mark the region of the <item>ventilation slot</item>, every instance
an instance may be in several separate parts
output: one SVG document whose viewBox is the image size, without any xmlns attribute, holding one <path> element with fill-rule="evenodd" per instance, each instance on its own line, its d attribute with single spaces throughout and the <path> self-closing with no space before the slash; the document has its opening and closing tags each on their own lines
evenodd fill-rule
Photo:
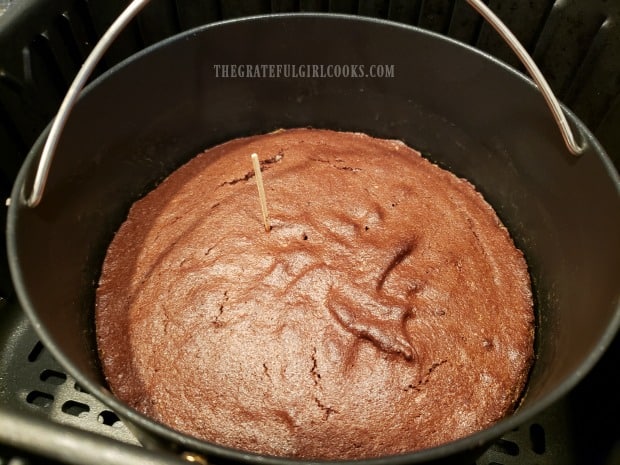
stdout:
<svg viewBox="0 0 620 465">
<path fill-rule="evenodd" d="M 101 68 L 105 69 L 117 63 L 144 48 L 144 45 L 136 19 L 133 19 L 125 28 L 114 41 L 110 46 L 104 57 L 100 63 Z M 98 40 L 118 16 L 126 5 L 125 0 L 110 0 L 103 2 L 92 1 L 84 2 L 80 7 L 80 11 L 82 15 L 88 17 L 96 38 Z"/>
<path fill-rule="evenodd" d="M 41 90 L 43 95 L 49 96 L 54 107 L 48 110 L 53 113 L 68 89 L 68 84 L 52 50 L 48 33 L 45 32 L 36 36 L 28 47 L 30 60 L 29 67 L 32 73 L 31 77 L 33 86 Z"/>
<path fill-rule="evenodd" d="M 450 27 L 452 15 L 454 10 L 455 0 L 440 0 L 442 1 L 423 2 L 419 17 L 418 24 L 422 28 L 442 34 L 447 33 Z"/>
<path fill-rule="evenodd" d="M 88 412 L 90 412 L 90 407 L 87 405 L 79 402 L 73 401 L 66 401 L 62 406 L 62 412 L 76 417 L 83 418 L 87 416 Z"/>
<path fill-rule="evenodd" d="M 534 2 L 502 1 L 493 0 L 488 4 L 491 9 L 506 25 L 530 53 L 536 42 L 554 4 L 553 0 L 538 1 Z M 501 60 L 520 69 L 524 69 L 514 53 L 492 26 L 483 21 L 478 39 L 475 45 L 482 50 L 491 53 Z M 527 21 L 522 20 L 527 16 Z"/>
<path fill-rule="evenodd" d="M 507 440 L 503 439 L 499 439 L 501 440 L 496 441 L 492 447 L 497 451 L 510 456 L 518 456 L 520 451 L 518 444 L 512 441 Z"/>
<path fill-rule="evenodd" d="M 18 130 L 18 123 L 12 116 L 21 106 L 23 109 L 22 92 L 23 92 L 22 83 L 15 77 L 4 70 L 0 70 L 0 127 L 4 127 L 11 139 L 11 143 L 17 147 L 20 151 L 25 152 L 28 148 L 23 138 L 23 131 Z M 7 170 L 6 163 L 3 163 L 2 169 Z M 19 165 L 21 165 L 21 157 L 19 157 Z M 11 170 L 16 170 L 12 165 Z"/>
<path fill-rule="evenodd" d="M 26 398 L 26 402 L 35 406 L 45 408 L 49 407 L 52 403 L 54 399 L 52 395 L 44 392 L 38 391 L 31 391 Z"/>
<path fill-rule="evenodd" d="M 60 44 L 65 48 L 68 59 L 67 77 L 70 79 L 76 74 L 81 64 L 85 59 L 89 51 L 86 45 L 88 41 L 83 35 L 79 41 L 76 37 L 76 32 L 74 29 L 69 15 L 66 13 L 56 18 L 54 22 L 54 28 L 57 32 L 57 46 Z"/>
<path fill-rule="evenodd" d="M 614 36 L 610 20 L 606 20 L 602 23 L 577 71 L 568 88 L 564 101 L 576 112 L 586 125 L 593 129 L 600 124 L 604 116 L 610 109 L 614 99 L 620 90 L 620 75 L 615 68 L 620 61 L 620 33 Z M 615 74 L 617 79 L 608 79 Z"/>
<path fill-rule="evenodd" d="M 117 427 L 121 427 L 122 423 L 118 416 L 113 412 L 108 410 L 104 410 L 99 414 L 97 419 L 99 423 L 108 426 Z"/>
<path fill-rule="evenodd" d="M 177 13 L 177 8 L 170 0 L 166 1 L 161 0 L 156 2 L 152 2 L 142 11 L 137 20 L 139 29 L 144 43 L 150 45 L 165 39 L 177 33 L 181 30 Z"/>
<path fill-rule="evenodd" d="M 28 356 L 28 361 L 31 362 L 35 362 L 40 356 L 44 348 L 43 344 L 39 341 L 35 344 L 35 345 L 30 352 Z"/>
<path fill-rule="evenodd" d="M 540 424 L 535 423 L 530 425 L 529 432 L 531 444 L 531 450 L 537 454 L 544 454 L 546 450 L 546 441 L 545 432 L 543 428 Z"/>
<path fill-rule="evenodd" d="M 581 67 L 588 55 L 598 33 L 606 18 L 603 14 L 588 14 L 584 5 L 584 10 L 576 8 L 569 12 L 558 3 L 552 10 L 542 31 L 538 42 L 533 53 L 533 57 L 539 65 L 553 89 L 561 99 L 565 98 L 574 77 Z"/>
<path fill-rule="evenodd" d="M 212 1 L 180 0 L 176 0 L 176 11 L 179 25 L 182 29 L 187 30 L 201 25 L 210 23 L 219 20 L 221 17 L 221 13 L 218 2 Z"/>
<path fill-rule="evenodd" d="M 463 1 L 460 0 L 455 3 L 450 21 L 448 32 L 449 36 L 457 40 L 467 43 L 474 46 L 479 40 L 484 20 L 473 8 Z"/>
<path fill-rule="evenodd" d="M 348 14 L 353 14 L 357 12 L 358 6 L 358 1 L 354 0 L 330 0 L 328 8 L 329 8 L 329 12 L 333 13 Z"/>
<path fill-rule="evenodd" d="M 328 10 L 329 0 L 299 0 L 299 10 L 303 12 L 319 12 Z"/>
<path fill-rule="evenodd" d="M 227 0 L 225 1 L 220 1 L 219 4 L 220 11 L 223 19 L 229 19 L 239 17 L 271 13 L 271 2 L 268 0 L 251 0 L 247 1 L 241 0 Z M 321 10 L 325 10 L 325 5 L 321 6 Z"/>
<path fill-rule="evenodd" d="M 387 18 L 389 13 L 389 2 L 385 0 L 384 1 L 372 0 L 360 0 L 358 6 L 357 14 L 364 16 L 369 16 L 379 18 Z"/>
<path fill-rule="evenodd" d="M 41 373 L 40 377 L 41 381 L 45 382 L 52 385 L 58 386 L 63 384 L 67 379 L 66 374 L 50 369 L 46 369 Z"/>
<path fill-rule="evenodd" d="M 89 392 L 76 382 L 75 384 L 74 382 L 74 387 L 75 391 L 82 393 L 89 394 L 90 394 Z"/>
</svg>

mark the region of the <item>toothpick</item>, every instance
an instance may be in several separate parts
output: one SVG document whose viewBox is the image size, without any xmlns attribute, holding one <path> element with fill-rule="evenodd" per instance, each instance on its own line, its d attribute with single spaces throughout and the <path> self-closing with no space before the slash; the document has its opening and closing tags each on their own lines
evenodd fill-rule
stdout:
<svg viewBox="0 0 620 465">
<path fill-rule="evenodd" d="M 259 196 L 263 219 L 264 223 L 265 231 L 269 232 L 271 228 L 269 218 L 267 207 L 266 198 L 263 182 L 261 169 L 260 166 L 258 156 L 255 152 L 251 156 L 256 179 Z"/>
</svg>

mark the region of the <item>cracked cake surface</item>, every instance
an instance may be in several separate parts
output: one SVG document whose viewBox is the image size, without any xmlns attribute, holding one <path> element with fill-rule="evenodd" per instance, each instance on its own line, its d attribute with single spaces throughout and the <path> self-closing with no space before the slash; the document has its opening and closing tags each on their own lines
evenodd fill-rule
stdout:
<svg viewBox="0 0 620 465">
<path fill-rule="evenodd" d="M 534 319 L 527 264 L 493 210 L 471 184 L 432 164 L 399 141 L 375 139 L 363 134 L 311 129 L 292 129 L 230 141 L 199 154 L 134 205 L 107 250 L 96 298 L 96 324 L 98 348 L 104 372 L 113 393 L 140 412 L 179 431 L 221 445 L 262 454 L 313 459 L 365 458 L 403 453 L 439 445 L 483 429 L 513 410 L 524 388 L 533 356 Z M 255 151 L 260 157 L 272 229 L 265 233 L 249 154 Z"/>
</svg>

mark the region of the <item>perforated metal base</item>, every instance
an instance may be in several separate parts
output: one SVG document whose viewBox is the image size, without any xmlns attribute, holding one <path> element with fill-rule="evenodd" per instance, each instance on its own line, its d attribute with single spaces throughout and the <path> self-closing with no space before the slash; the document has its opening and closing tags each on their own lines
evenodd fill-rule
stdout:
<svg viewBox="0 0 620 465">
<path fill-rule="evenodd" d="M 44 347 L 20 309 L 15 305 L 6 305 L 0 314 L 0 339 L 7 342 L 0 349 L 0 405 L 5 404 L 42 417 L 52 422 L 75 427 L 126 443 L 134 444 L 138 442 L 117 415 L 79 386 L 71 376 L 67 374 Z M 553 406 L 531 422 L 511 431 L 498 441 L 477 461 L 476 465 L 574 465 L 578 463 L 570 446 L 573 442 L 568 426 L 568 405 L 563 401 Z M 4 463 L 0 451 L 0 465 L 7 463 L 15 457 L 4 456 Z"/>
<path fill-rule="evenodd" d="M 116 414 L 83 389 L 72 377 L 65 372 L 44 347 L 30 326 L 26 318 L 22 317 L 17 322 L 20 327 L 12 341 L 10 353 L 2 353 L 0 369 L 0 389 L 3 402 L 43 416 L 52 421 L 90 431 L 125 442 L 139 444 Z M 15 308 L 10 310 L 16 312 Z"/>
</svg>

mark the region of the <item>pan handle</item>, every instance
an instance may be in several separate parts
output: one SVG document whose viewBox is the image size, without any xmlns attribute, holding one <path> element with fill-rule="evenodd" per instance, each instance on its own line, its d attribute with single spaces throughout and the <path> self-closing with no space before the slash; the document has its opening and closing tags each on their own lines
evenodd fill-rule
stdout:
<svg viewBox="0 0 620 465">
<path fill-rule="evenodd" d="M 576 156 L 582 155 L 586 147 L 585 139 L 581 144 L 576 141 L 573 133 L 560 104 L 542 73 L 532 58 L 525 49 L 512 32 L 493 12 L 482 0 L 466 0 L 498 33 L 510 47 L 520 60 L 527 70 L 542 94 L 554 118 L 569 151 Z"/>
<path fill-rule="evenodd" d="M 81 91 L 105 52 L 126 26 L 151 0 L 133 0 L 107 30 L 88 56 L 80 69 L 66 94 L 52 125 L 41 155 L 30 196 L 26 200 L 27 206 L 32 208 L 37 206 L 41 201 L 58 141 L 73 107 L 80 95 Z"/>
<path fill-rule="evenodd" d="M 58 141 L 73 107 L 89 77 L 105 52 L 124 28 L 151 0 L 133 0 L 112 24 L 96 45 L 85 61 L 77 74 L 68 91 L 53 122 L 39 161 L 31 193 L 26 199 L 26 205 L 31 208 L 36 207 L 41 201 Z M 581 145 L 577 143 L 563 111 L 558 101 L 546 80 L 533 60 L 511 31 L 507 27 L 481 0 L 466 0 L 497 31 L 513 50 L 527 69 L 546 101 L 560 130 L 568 150 L 574 155 L 581 155 L 585 149 L 585 143 Z"/>
</svg>

